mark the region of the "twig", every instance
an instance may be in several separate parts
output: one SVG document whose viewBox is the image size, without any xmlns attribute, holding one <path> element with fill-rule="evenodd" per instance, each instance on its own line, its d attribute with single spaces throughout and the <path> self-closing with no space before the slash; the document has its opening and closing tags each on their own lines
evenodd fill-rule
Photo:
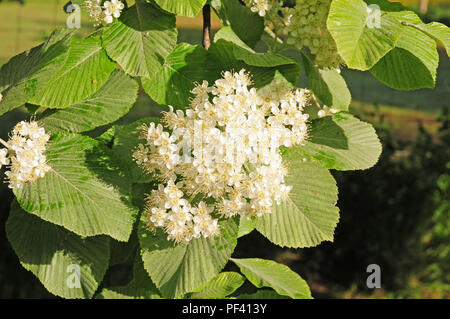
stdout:
<svg viewBox="0 0 450 319">
<path fill-rule="evenodd" d="M 207 50 L 209 49 L 211 42 L 210 36 L 211 20 L 211 9 L 209 4 L 208 4 L 203 7 L 203 41 L 202 43 L 204 48 Z"/>
</svg>

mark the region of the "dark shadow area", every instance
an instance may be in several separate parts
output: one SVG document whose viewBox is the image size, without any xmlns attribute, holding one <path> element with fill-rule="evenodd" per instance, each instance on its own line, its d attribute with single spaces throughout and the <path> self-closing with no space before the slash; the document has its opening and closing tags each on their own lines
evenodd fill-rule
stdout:
<svg viewBox="0 0 450 319">
<path fill-rule="evenodd" d="M 6 184 L 1 184 L 0 187 L 0 298 L 56 298 L 46 290 L 35 276 L 20 265 L 19 259 L 13 250 L 7 238 L 5 226 L 9 215 L 10 202 L 13 200 L 13 193 L 7 188 Z"/>
<path fill-rule="evenodd" d="M 315 143 L 321 145 L 325 145 L 330 147 L 334 149 L 348 149 L 348 139 L 344 131 L 335 121 L 333 117 L 326 117 L 314 120 L 315 125 L 311 125 L 311 131 L 309 134 L 310 138 L 310 142 Z M 327 128 L 326 135 L 323 136 L 323 128 Z"/>
</svg>

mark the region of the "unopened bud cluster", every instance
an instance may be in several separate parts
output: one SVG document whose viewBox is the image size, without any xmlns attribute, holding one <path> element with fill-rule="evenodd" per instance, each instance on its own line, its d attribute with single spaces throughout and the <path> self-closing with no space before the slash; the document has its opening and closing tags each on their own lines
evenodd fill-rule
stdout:
<svg viewBox="0 0 450 319">
<path fill-rule="evenodd" d="M 291 14 L 290 23 L 282 31 L 286 36 L 287 43 L 295 46 L 299 49 L 304 47 L 308 47 L 311 53 L 315 58 L 314 60 L 315 64 L 321 67 L 332 67 L 337 68 L 343 62 L 337 51 L 336 43 L 327 29 L 326 23 L 331 3 L 331 0 L 297 0 L 295 7 L 288 12 Z"/>
<path fill-rule="evenodd" d="M 237 73 L 227 72 L 211 86 L 205 81 L 194 88 L 191 107 L 184 112 L 180 110 L 165 112 L 162 121 L 170 132 L 164 131 L 162 125 L 153 123 L 143 127 L 142 137 L 147 142 L 138 146 L 133 155 L 137 163 L 148 173 L 155 173 L 161 183 L 148 198 L 147 212 L 149 227 L 154 228 L 163 228 L 168 235 L 168 239 L 178 242 L 188 242 L 194 238 L 216 236 L 219 232 L 218 219 L 212 216 L 228 218 L 238 215 L 249 218 L 270 213 L 273 205 L 287 199 L 291 187 L 285 184 L 287 169 L 283 164 L 279 150 L 281 146 L 289 147 L 303 144 L 306 140 L 308 128 L 307 124 L 308 116 L 302 112 L 309 99 L 309 91 L 301 89 L 291 89 L 282 84 L 276 83 L 258 91 L 254 88 L 250 88 L 251 79 L 244 69 Z"/>
<path fill-rule="evenodd" d="M 5 173 L 10 189 L 19 189 L 23 187 L 25 183 L 29 183 L 34 182 L 38 179 L 44 177 L 47 172 L 51 169 L 46 162 L 46 157 L 44 153 L 46 149 L 46 145 L 49 140 L 50 136 L 45 133 L 45 129 L 39 126 L 36 121 L 26 122 L 22 121 L 15 126 L 8 142 L 4 143 L 7 148 L 0 149 L 0 169 L 3 165 L 9 167 Z"/>
<path fill-rule="evenodd" d="M 305 47 L 309 49 L 314 58 L 314 63 L 321 68 L 338 68 L 343 62 L 337 51 L 336 43 L 327 29 L 326 23 L 331 3 L 331 0 L 297 0 L 294 7 L 284 7 L 282 1 L 256 0 L 246 0 L 247 5 L 251 11 L 256 12 L 261 16 L 265 18 L 266 25 L 270 26 L 274 29 L 275 33 L 279 33 L 284 37 L 287 44 L 294 46 L 300 50 Z"/>
<path fill-rule="evenodd" d="M 113 22 L 114 18 L 119 18 L 123 9 L 124 9 L 124 4 L 119 0 L 104 1 L 102 6 L 102 0 L 85 0 L 85 5 L 89 11 L 90 17 L 95 21 L 95 27 L 103 23 L 108 24 Z"/>
</svg>

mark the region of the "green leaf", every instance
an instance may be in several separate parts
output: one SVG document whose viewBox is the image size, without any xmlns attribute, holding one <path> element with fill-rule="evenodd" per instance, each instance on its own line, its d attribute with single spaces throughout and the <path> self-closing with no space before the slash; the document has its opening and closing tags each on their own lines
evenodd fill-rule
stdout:
<svg viewBox="0 0 450 319">
<path fill-rule="evenodd" d="M 140 139 L 143 124 L 149 124 L 152 122 L 159 123 L 159 118 L 154 118 L 150 117 L 148 118 L 144 118 L 128 125 L 120 126 L 113 126 L 114 133 L 114 137 L 112 145 L 112 150 L 118 159 L 123 172 L 125 173 L 130 181 L 134 183 L 145 183 L 153 180 L 153 176 L 146 173 L 138 166 L 133 158 L 133 153 L 139 144 L 145 143 L 145 140 Z"/>
<path fill-rule="evenodd" d="M 38 120 L 46 129 L 49 133 L 68 132 L 72 132 L 76 133 L 89 131 L 99 126 L 105 125 L 115 121 L 129 112 L 137 98 L 138 90 L 138 86 L 137 82 L 124 73 L 117 70 L 111 76 L 103 86 L 95 93 L 83 101 L 72 105 L 64 109 L 56 110 L 47 110 L 41 114 Z"/>
<path fill-rule="evenodd" d="M 215 277 L 223 268 L 234 250 L 237 243 L 237 236 L 238 228 L 236 223 L 232 220 L 220 222 L 221 234 L 215 238 L 201 238 L 192 240 L 188 245 L 175 245 L 167 240 L 167 235 L 161 231 L 154 233 L 148 231 L 145 224 L 145 214 L 142 215 L 138 233 L 140 241 L 142 258 L 144 265 L 152 280 L 160 290 L 163 296 L 170 298 L 176 298 L 184 295 L 185 293 L 194 291 Z"/>
<path fill-rule="evenodd" d="M 230 42 L 234 44 L 251 52 L 254 52 L 252 48 L 248 46 L 245 42 L 243 42 L 230 26 L 224 26 L 221 28 L 215 33 L 214 38 L 214 42 L 219 42 L 219 40 L 223 40 L 227 42 Z"/>
<path fill-rule="evenodd" d="M 257 53 L 249 51 L 237 46 L 234 46 L 234 55 L 237 59 L 242 61 L 249 65 L 253 66 L 264 67 L 273 67 L 292 64 L 298 64 L 295 60 L 284 55 L 275 53 Z"/>
<path fill-rule="evenodd" d="M 156 292 L 149 290 L 145 287 L 135 286 L 137 285 L 129 284 L 131 285 L 103 288 L 101 293 L 96 296 L 96 299 L 163 299 Z"/>
<path fill-rule="evenodd" d="M 258 288 L 267 287 L 273 288 L 278 294 L 296 299 L 310 299 L 312 298 L 310 290 L 307 284 L 300 276 L 285 265 L 279 264 L 273 261 L 255 258 L 240 259 L 230 258 L 240 269 L 247 279 Z"/>
<path fill-rule="evenodd" d="M 214 42 L 220 42 L 222 41 L 227 42 L 228 46 L 225 50 L 229 50 L 232 49 L 230 53 L 233 58 L 234 59 L 242 61 L 247 64 L 252 66 L 265 67 L 272 67 L 290 64 L 295 64 L 298 62 L 291 58 L 282 54 L 274 53 L 270 52 L 262 53 L 257 53 L 252 49 L 238 37 L 231 27 L 226 26 L 217 31 L 214 37 Z"/>
<path fill-rule="evenodd" d="M 44 177 L 33 183 L 26 184 L 23 188 L 13 190 L 22 208 L 34 215 L 52 223 L 60 225 L 81 236 L 93 236 L 103 234 L 108 235 L 120 241 L 127 241 L 132 231 L 132 227 L 137 213 L 130 201 L 129 196 L 131 185 L 117 166 L 110 150 L 101 143 L 88 137 L 74 134 L 52 136 L 52 138 L 48 144 L 46 153 L 48 164 L 52 169 Z"/>
<path fill-rule="evenodd" d="M 400 37 L 396 44 L 395 48 L 386 54 L 370 71 L 377 79 L 389 86 L 401 90 L 412 90 L 422 88 L 434 88 L 435 85 L 436 73 L 439 61 L 439 56 L 436 48 L 435 41 L 419 30 L 406 26 L 402 26 L 402 32 Z M 422 22 L 414 12 L 408 11 L 398 11 L 390 14 L 395 17 L 400 21 L 410 23 L 416 23 L 421 24 Z"/>
<path fill-rule="evenodd" d="M 444 47 L 446 51 L 448 56 L 450 56 L 450 31 L 449 27 L 441 23 L 436 22 L 432 22 L 428 24 L 419 24 L 414 26 L 419 29 L 439 43 L 440 45 Z"/>
<path fill-rule="evenodd" d="M 403 3 L 397 2 L 392 2 L 389 0 L 363 0 L 368 4 L 366 5 L 370 5 L 375 4 L 379 6 L 381 10 L 385 11 L 394 12 L 399 12 L 404 11 L 409 9 L 402 4 Z"/>
<path fill-rule="evenodd" d="M 156 3 L 163 9 L 174 14 L 184 16 L 193 17 L 197 16 L 205 4 L 207 0 L 155 0 Z"/>
<path fill-rule="evenodd" d="M 439 57 L 433 40 L 420 32 L 413 29 L 403 31 L 402 35 L 395 48 L 384 56 L 370 71 L 378 80 L 391 87 L 400 90 L 414 90 L 422 88 L 435 88 L 436 72 L 439 61 Z"/>
<path fill-rule="evenodd" d="M 136 251 L 140 250 L 138 237 L 137 232 L 137 227 L 133 227 L 133 231 L 128 241 L 129 242 L 121 242 L 114 240 L 110 240 L 110 249 L 111 253 L 110 264 L 112 266 L 121 264 L 122 265 L 127 265 L 134 260 L 130 257 L 136 257 Z M 145 207 L 146 199 L 147 196 L 153 188 L 154 190 L 156 185 L 148 183 L 137 183 L 132 185 L 132 201 L 135 206 L 141 208 Z M 148 275 L 144 269 L 147 279 Z M 140 254 L 138 253 L 139 258 L 140 260 Z"/>
<path fill-rule="evenodd" d="M 290 64 L 295 64 L 298 62 L 291 58 L 282 54 L 274 53 L 270 52 L 262 53 L 257 53 L 243 42 L 234 32 L 229 26 L 225 26 L 227 27 L 223 27 L 215 34 L 214 39 L 215 42 L 222 40 L 233 43 L 233 54 L 236 59 L 244 62 L 249 65 L 253 66 L 264 67 L 273 67 Z"/>
<path fill-rule="evenodd" d="M 144 88 L 154 101 L 163 105 L 171 105 L 176 108 L 188 108 L 190 103 L 189 99 L 194 96 L 190 92 L 194 87 L 196 82 L 201 84 L 204 79 L 211 83 L 220 77 L 221 70 L 219 61 L 205 49 L 196 45 L 192 45 L 185 43 L 180 43 L 167 58 L 164 64 L 156 73 L 152 78 L 142 78 L 142 84 Z"/>
<path fill-rule="evenodd" d="M 282 65 L 274 67 L 258 67 L 249 65 L 240 60 L 237 59 L 234 54 L 234 44 L 223 39 L 218 39 L 218 41 L 212 44 L 208 52 L 212 53 L 214 55 L 220 60 L 222 70 L 227 71 L 233 70 L 238 72 L 242 69 L 244 69 L 250 73 L 253 81 L 253 85 L 257 88 L 261 88 L 267 85 L 273 81 L 277 73 L 277 71 L 281 73 L 285 79 L 289 81 L 292 85 L 296 86 L 301 73 L 301 68 L 298 63 L 292 64 Z"/>
<path fill-rule="evenodd" d="M 23 267 L 32 272 L 42 283 L 47 290 L 53 294 L 65 298 L 91 298 L 97 289 L 108 267 L 109 255 L 109 239 L 104 236 L 83 239 L 61 227 L 47 222 L 22 210 L 15 200 L 12 205 L 9 217 L 6 224 L 6 230 L 7 236 Z M 79 278 L 77 274 L 77 267 L 79 271 Z"/>
<path fill-rule="evenodd" d="M 300 248 L 316 246 L 323 241 L 333 241 L 334 230 L 339 218 L 339 209 L 335 206 L 338 198 L 338 191 L 335 180 L 327 169 L 312 161 L 302 162 L 303 154 L 296 148 L 287 150 L 283 155 L 283 159 L 289 170 L 285 183 L 293 187 L 287 200 L 273 207 L 272 213 L 255 219 L 256 229 L 272 242 L 280 246 Z"/>
<path fill-rule="evenodd" d="M 332 116 L 313 120 L 311 124 L 310 139 L 299 150 L 314 158 L 327 168 L 339 170 L 351 170 L 366 169 L 371 167 L 376 164 L 383 148 L 372 125 L 363 122 L 348 113 L 342 112 Z"/>
<path fill-rule="evenodd" d="M 61 68 L 64 64 L 67 57 L 70 40 L 72 32 L 67 30 L 55 30 L 46 42 L 36 47 L 13 58 L 0 69 L 0 93 L 4 96 L 0 103 L 0 115 L 23 105 L 38 92 L 45 87 L 47 83 Z"/>
<path fill-rule="evenodd" d="M 361 0 L 333 0 L 331 5 L 327 23 L 327 26 L 336 43 L 339 53 L 349 67 L 354 69 L 363 70 L 368 70 L 386 54 L 393 49 L 402 31 L 401 24 L 394 17 L 383 11 L 380 12 L 380 26 L 372 26 L 368 21 L 369 14 L 367 4 Z"/>
<path fill-rule="evenodd" d="M 231 294 L 239 288 L 245 282 L 245 278 L 238 273 L 234 272 L 222 272 L 220 274 L 205 285 L 189 296 L 189 299 L 222 299 Z"/>
<path fill-rule="evenodd" d="M 398 2 L 392 3 L 386 0 L 364 0 L 369 4 L 376 4 L 381 7 L 381 9 L 385 11 L 389 11 L 391 15 L 395 17 L 404 25 L 419 30 L 428 36 L 432 38 L 442 46 L 446 49 L 447 55 L 449 55 L 450 39 L 450 29 L 445 25 L 441 23 L 437 22 L 433 22 L 426 24 L 422 22 L 415 12 L 409 10 Z M 421 43 L 418 40 L 417 43 Z"/>
<path fill-rule="evenodd" d="M 177 40 L 177 31 L 174 16 L 164 13 L 150 4 L 141 0 L 137 0 L 135 5 L 124 12 L 120 19 L 105 30 L 102 38 L 104 46 L 109 56 L 121 66 L 125 72 L 133 76 L 139 76 L 150 77 L 160 69 L 165 59 L 175 47 Z"/>
<path fill-rule="evenodd" d="M 152 189 L 157 189 L 158 185 L 158 181 L 156 180 L 148 183 L 137 183 L 133 184 L 132 188 L 132 192 L 133 204 L 137 207 L 142 208 L 146 205 L 148 195 Z"/>
<path fill-rule="evenodd" d="M 37 105 L 54 108 L 63 108 L 87 98 L 97 91 L 103 85 L 115 68 L 115 63 L 110 60 L 101 45 L 100 37 L 91 37 L 93 38 L 82 39 L 72 38 L 67 59 L 63 67 L 53 76 L 44 89 L 40 91 L 32 98 L 28 102 Z"/>
<path fill-rule="evenodd" d="M 102 289 L 101 293 L 96 296 L 96 298 L 101 299 L 161 299 L 161 297 L 158 290 L 154 284 L 149 277 L 148 274 L 144 268 L 140 254 L 138 253 L 135 257 L 135 261 L 133 267 L 133 278 L 131 282 L 126 286 L 122 286 L 110 287 Z"/>
<path fill-rule="evenodd" d="M 301 68 L 299 64 L 291 64 L 289 65 L 284 65 L 276 67 L 269 68 L 255 67 L 251 66 L 247 66 L 246 69 L 252 76 L 253 83 L 256 88 L 261 88 L 271 83 L 276 77 L 278 72 L 287 80 L 294 86 L 297 86 L 301 72 Z"/>
<path fill-rule="evenodd" d="M 321 102 L 327 106 L 331 107 L 338 110 L 348 111 L 348 107 L 351 101 L 351 95 L 346 83 L 342 76 L 334 69 L 319 69 L 314 65 L 309 57 L 303 54 L 303 58 L 305 70 L 309 85 L 311 89 Z"/>
<path fill-rule="evenodd" d="M 240 216 L 242 217 L 240 217 L 239 225 L 238 238 L 242 237 L 252 232 L 255 228 L 255 226 L 253 222 L 245 217 Z"/>
<path fill-rule="evenodd" d="M 281 55 L 273 61 L 266 65 L 276 65 L 276 67 L 258 67 L 247 65 L 236 58 L 234 50 L 235 44 L 231 42 L 227 42 L 219 37 L 221 44 L 215 44 L 207 51 L 200 47 L 184 43 L 179 44 L 171 54 L 167 57 L 166 61 L 160 70 L 151 78 L 142 78 L 142 83 L 145 90 L 158 104 L 171 105 L 177 108 L 185 108 L 189 106 L 192 96 L 190 92 L 194 87 L 196 82 L 201 84 L 203 80 L 213 83 L 220 75 L 222 71 L 238 71 L 242 68 L 247 69 L 252 75 L 257 87 L 263 86 L 271 82 L 277 70 L 280 70 L 286 78 L 292 82 L 297 83 L 301 71 L 299 65 L 293 60 L 287 57 Z M 233 35 L 234 33 L 229 29 L 224 28 L 229 32 L 223 31 L 217 33 Z M 267 60 L 263 56 L 260 64 Z"/>
<path fill-rule="evenodd" d="M 231 71 L 232 70 L 238 71 L 248 66 L 242 61 L 236 59 L 234 55 L 234 48 L 233 43 L 219 38 L 219 40 L 211 44 L 210 48 L 209 48 L 208 52 L 212 54 L 220 61 L 220 65 L 223 70 Z"/>
<path fill-rule="evenodd" d="M 231 28 L 238 37 L 249 46 L 253 48 L 257 43 L 259 41 L 264 30 L 264 20 L 256 13 L 251 12 L 251 10 L 236 0 L 212 0 L 211 5 L 221 20 L 223 26 L 230 26 Z"/>
<path fill-rule="evenodd" d="M 266 289 L 262 289 L 252 294 L 241 294 L 234 298 L 239 299 L 288 299 L 290 298 L 286 296 L 282 296 L 276 293 L 275 291 Z"/>
</svg>

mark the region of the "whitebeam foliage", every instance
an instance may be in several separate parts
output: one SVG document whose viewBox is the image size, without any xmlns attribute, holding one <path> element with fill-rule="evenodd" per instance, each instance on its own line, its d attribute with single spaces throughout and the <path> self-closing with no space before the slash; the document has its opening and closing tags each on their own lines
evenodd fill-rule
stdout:
<svg viewBox="0 0 450 319">
<path fill-rule="evenodd" d="M 71 30 L 56 29 L 46 42 L 13 58 L 0 68 L 0 115 L 25 105 L 31 121 L 18 123 L 0 147 L 0 168 L 15 195 L 7 225 L 8 238 L 22 265 L 33 273 L 52 294 L 69 298 L 312 298 L 307 282 L 286 266 L 255 258 L 231 258 L 240 238 L 256 230 L 277 245 L 294 248 L 312 247 L 333 239 L 339 216 L 337 187 L 330 170 L 365 170 L 375 165 L 381 152 L 381 146 L 373 127 L 349 114 L 351 96 L 340 70 L 347 68 L 369 71 L 381 82 L 396 89 L 409 90 L 434 87 L 439 56 L 436 43 L 448 51 L 450 35 L 448 27 L 439 23 L 424 24 L 416 14 L 399 4 L 383 0 L 270 0 L 140 0 L 132 1 L 75 0 L 99 28 L 87 38 L 76 38 Z M 206 24 L 211 7 L 221 20 L 222 27 L 211 40 L 205 32 L 204 47 L 177 41 L 176 16 L 194 17 L 204 9 Z M 114 123 L 130 111 L 139 93 L 145 91 L 154 101 L 168 108 L 159 118 L 143 118 L 126 126 Z M 128 266 L 134 277 L 129 284 L 103 287 L 104 274 L 116 263 Z M 236 291 L 246 279 L 258 288 L 267 288 L 250 295 L 239 295 Z M 303 71 L 308 81 L 308 88 L 296 88 Z M 242 274 L 221 270 L 230 263 L 236 264 Z M 263 40 L 267 50 L 254 49 Z"/>
</svg>

